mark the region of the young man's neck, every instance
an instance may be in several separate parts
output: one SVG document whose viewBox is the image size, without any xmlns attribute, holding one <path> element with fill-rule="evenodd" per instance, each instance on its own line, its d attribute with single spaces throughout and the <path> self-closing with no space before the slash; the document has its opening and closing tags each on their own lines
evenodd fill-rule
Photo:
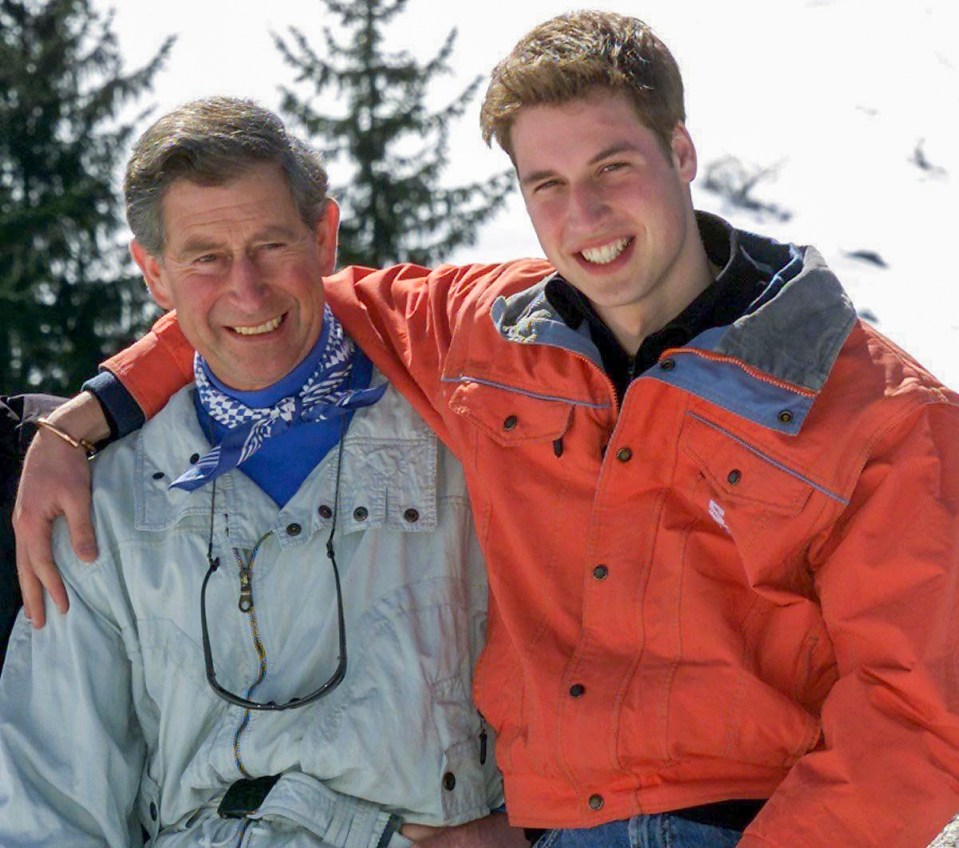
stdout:
<svg viewBox="0 0 959 848">
<path fill-rule="evenodd" d="M 661 329 L 693 302 L 718 276 L 720 269 L 709 261 L 704 249 L 700 248 L 694 257 L 689 269 L 684 270 L 682 284 L 677 286 L 675 281 L 664 297 L 656 305 L 641 301 L 628 307 L 607 308 L 593 303 L 593 308 L 628 355 L 635 356 L 645 338 Z"/>
</svg>

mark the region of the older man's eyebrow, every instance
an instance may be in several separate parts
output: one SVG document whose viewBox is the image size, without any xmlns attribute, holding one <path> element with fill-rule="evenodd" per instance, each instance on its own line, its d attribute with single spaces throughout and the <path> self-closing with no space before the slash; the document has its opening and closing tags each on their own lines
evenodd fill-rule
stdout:
<svg viewBox="0 0 959 848">
<path fill-rule="evenodd" d="M 204 236 L 190 237 L 177 251 L 182 255 L 194 255 L 215 251 L 223 246 L 223 242 L 211 239 Z M 265 228 L 254 233 L 250 240 L 253 244 L 272 241 L 288 241 L 294 239 L 296 235 L 293 230 L 286 226 L 278 225 Z"/>
</svg>

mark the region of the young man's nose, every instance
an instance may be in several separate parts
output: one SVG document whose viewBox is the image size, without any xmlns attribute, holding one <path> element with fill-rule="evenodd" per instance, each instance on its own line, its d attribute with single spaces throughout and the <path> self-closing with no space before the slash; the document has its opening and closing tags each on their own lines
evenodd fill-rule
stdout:
<svg viewBox="0 0 959 848">
<path fill-rule="evenodd" d="M 568 215 L 570 222 L 575 225 L 588 226 L 602 219 L 608 210 L 608 205 L 602 193 L 597 187 L 587 183 L 573 188 L 570 193 L 569 200 Z"/>
</svg>

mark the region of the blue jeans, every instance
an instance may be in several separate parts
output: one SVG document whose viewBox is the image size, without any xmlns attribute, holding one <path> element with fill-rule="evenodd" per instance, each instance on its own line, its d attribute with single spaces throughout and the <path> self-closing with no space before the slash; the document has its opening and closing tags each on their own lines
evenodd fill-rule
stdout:
<svg viewBox="0 0 959 848">
<path fill-rule="evenodd" d="M 738 831 L 694 822 L 669 814 L 636 815 L 631 819 L 612 822 L 592 828 L 580 829 L 564 829 L 549 831 L 536 844 L 535 848 L 735 848 L 743 835 Z"/>
</svg>

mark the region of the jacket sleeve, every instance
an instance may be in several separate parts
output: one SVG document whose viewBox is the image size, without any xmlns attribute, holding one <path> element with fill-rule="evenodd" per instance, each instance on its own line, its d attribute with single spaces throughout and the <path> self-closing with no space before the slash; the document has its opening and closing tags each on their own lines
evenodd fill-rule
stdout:
<svg viewBox="0 0 959 848">
<path fill-rule="evenodd" d="M 102 368 L 114 374 L 133 397 L 147 418 L 156 414 L 177 391 L 193 379 L 193 348 L 183 335 L 176 318 L 176 312 L 172 311 L 159 318 L 148 333 L 132 345 L 102 364 Z"/>
<path fill-rule="evenodd" d="M 822 706 L 823 743 L 798 761 L 746 833 L 740 848 L 831 848 L 836 845 L 885 848 L 925 848 L 959 810 L 959 466 L 959 406 L 946 402 L 934 402 L 887 422 L 870 451 L 842 517 L 811 554 L 823 614 L 837 660 L 838 678 Z"/>
<path fill-rule="evenodd" d="M 21 614 L 16 624 L 0 684 L 0 845 L 27 848 L 56 845 L 77 848 L 125 848 L 143 844 L 135 803 L 144 761 L 144 743 L 135 718 L 131 694 L 131 668 L 118 627 L 90 604 L 72 576 L 78 573 L 58 555 L 70 597 L 70 615 L 61 616 L 49 608 L 46 628 L 34 631 Z"/>
<path fill-rule="evenodd" d="M 444 418 L 447 408 L 443 379 L 454 338 L 462 345 L 468 339 L 472 324 L 489 319 L 489 304 L 508 278 L 510 288 L 525 288 L 542 279 L 551 270 L 545 262 L 527 260 L 515 263 L 496 265 L 442 266 L 432 271 L 418 266 L 402 265 L 377 271 L 356 267 L 349 267 L 323 281 L 327 302 L 350 335 L 391 382 L 417 410 L 442 440 L 455 451 Z"/>
</svg>

